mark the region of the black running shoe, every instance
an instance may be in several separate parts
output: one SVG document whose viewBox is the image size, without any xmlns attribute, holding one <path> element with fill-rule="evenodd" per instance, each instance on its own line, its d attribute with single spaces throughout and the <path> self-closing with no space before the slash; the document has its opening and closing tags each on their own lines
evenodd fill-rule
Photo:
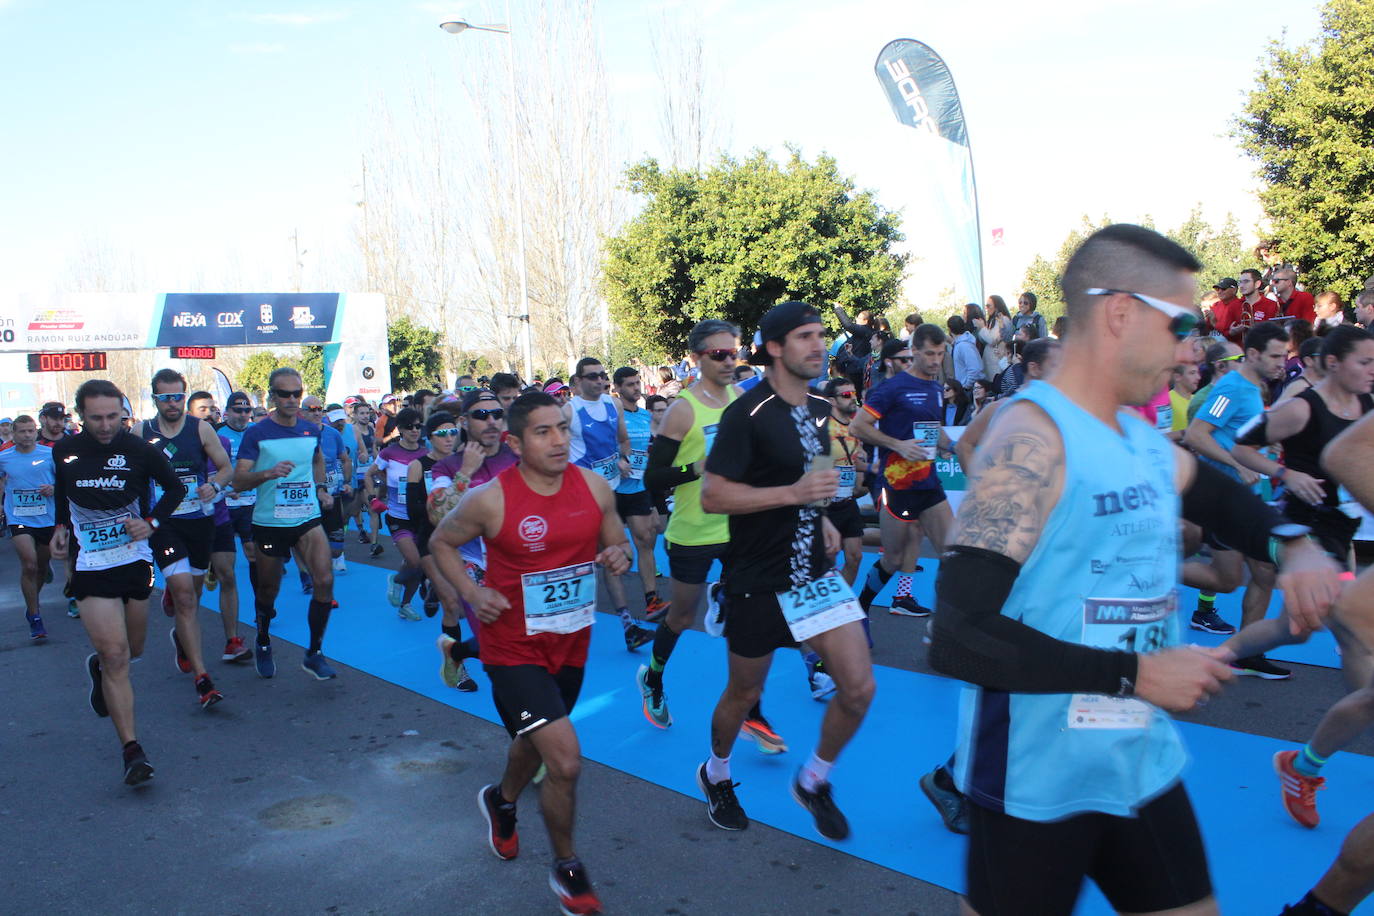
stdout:
<svg viewBox="0 0 1374 916">
<path fill-rule="evenodd" d="M 124 782 L 131 786 L 138 785 L 147 781 L 154 775 L 154 769 L 140 745 L 136 742 L 131 742 L 123 749 L 124 773 Z"/>
<path fill-rule="evenodd" d="M 376 558 L 382 556 L 384 552 L 383 544 L 377 543 L 372 546 L 369 552 L 369 556 L 372 558 Z"/>
<path fill-rule="evenodd" d="M 593 916 L 602 912 L 601 903 L 594 891 L 581 861 L 573 860 L 562 864 L 555 863 L 549 879 L 550 887 L 559 899 L 560 911 L 566 916 Z"/>
<path fill-rule="evenodd" d="M 696 776 L 698 785 L 706 797 L 708 814 L 711 822 L 721 829 L 735 831 L 746 829 L 749 825 L 749 819 L 737 799 L 733 788 L 739 784 L 728 779 L 712 784 L 708 778 L 706 765 L 704 761 L 699 767 Z"/>
<path fill-rule="evenodd" d="M 944 764 L 921 776 L 919 786 L 940 815 L 947 830 L 960 835 L 967 835 L 969 831 L 967 813 L 967 801 L 954 785 L 952 778 Z"/>
<path fill-rule="evenodd" d="M 1291 670 L 1274 665 L 1261 655 L 1238 659 L 1230 663 L 1231 670 L 1238 676 L 1249 676 L 1269 680 L 1279 680 L 1291 677 Z"/>
<path fill-rule="evenodd" d="M 891 615 L 914 617 L 926 617 L 931 615 L 932 611 L 921 605 L 910 595 L 903 595 L 893 599 L 889 609 Z"/>
<path fill-rule="evenodd" d="M 102 674 L 98 654 L 92 653 L 86 658 L 86 664 L 91 683 L 91 688 L 89 696 L 89 703 L 93 711 L 100 717 L 108 717 L 109 713 L 103 693 Z"/>
<path fill-rule="evenodd" d="M 1236 628 L 1227 622 L 1213 610 L 1205 610 L 1199 609 L 1192 614 L 1190 625 L 1193 629 L 1220 635 L 1231 635 L 1236 632 Z"/>
<path fill-rule="evenodd" d="M 634 625 L 632 625 L 624 629 L 625 642 L 627 651 L 633 651 L 646 644 L 652 642 L 654 635 L 653 631 Z"/>
<path fill-rule="evenodd" d="M 359 544 L 370 544 L 371 540 L 366 532 L 360 530 L 357 537 Z"/>
<path fill-rule="evenodd" d="M 812 814 L 816 828 L 821 835 L 831 840 L 845 840 L 850 834 L 850 829 L 846 818 L 835 804 L 832 797 L 831 786 L 827 781 L 818 783 L 814 791 L 808 791 L 801 787 L 798 774 L 791 782 L 791 793 L 795 800 Z"/>
</svg>

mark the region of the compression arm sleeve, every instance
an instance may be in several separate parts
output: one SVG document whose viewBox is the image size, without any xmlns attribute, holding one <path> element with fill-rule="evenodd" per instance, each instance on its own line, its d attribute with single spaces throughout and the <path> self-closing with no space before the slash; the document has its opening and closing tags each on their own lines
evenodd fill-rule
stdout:
<svg viewBox="0 0 1374 916">
<path fill-rule="evenodd" d="M 1000 613 L 1020 571 L 1020 565 L 1006 556 L 979 548 L 957 545 L 942 554 L 936 586 L 936 611 L 928 662 L 938 672 L 985 688 L 1018 693 L 1083 693 L 1119 695 L 1124 681 L 1135 683 L 1138 658 L 1132 653 L 1095 648 L 1059 640 Z"/>
<path fill-rule="evenodd" d="M 1243 485 L 1206 462 L 1198 460 L 1192 484 L 1182 497 L 1182 513 L 1184 518 L 1212 532 L 1220 541 L 1253 559 L 1273 563 L 1270 551 L 1270 535 L 1273 528 L 1284 523 L 1283 517 Z"/>
<path fill-rule="evenodd" d="M 644 482 L 648 489 L 658 492 L 663 492 L 682 484 L 698 479 L 698 475 L 692 465 L 678 466 L 674 465 L 681 445 L 680 441 L 660 435 L 651 440 Z"/>
<path fill-rule="evenodd" d="M 424 481 L 407 481 L 405 489 L 406 505 L 407 513 L 412 523 L 423 528 L 428 526 L 427 497 Z"/>
</svg>

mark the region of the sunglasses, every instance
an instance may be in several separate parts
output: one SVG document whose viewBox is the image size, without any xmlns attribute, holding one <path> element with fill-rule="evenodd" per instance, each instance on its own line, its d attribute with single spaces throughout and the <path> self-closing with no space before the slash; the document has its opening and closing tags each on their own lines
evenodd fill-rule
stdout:
<svg viewBox="0 0 1374 916">
<path fill-rule="evenodd" d="M 272 389 L 273 396 L 278 399 L 289 399 L 298 400 L 303 397 L 303 389 L 290 390 Z"/>
<path fill-rule="evenodd" d="M 913 361 L 914 357 L 910 356 L 906 356 L 895 355 L 888 358 L 898 363 L 899 362 L 903 364 L 909 364 Z"/>
<path fill-rule="evenodd" d="M 186 397 L 185 393 L 159 393 L 152 396 L 155 401 L 163 403 L 181 403 Z"/>
<path fill-rule="evenodd" d="M 1115 289 L 1094 288 L 1085 290 L 1085 295 L 1099 296 L 1114 295 L 1126 295 L 1170 317 L 1168 328 L 1176 338 L 1182 340 L 1195 330 L 1200 322 L 1200 317 L 1190 310 L 1169 302 L 1137 292 Z"/>
<path fill-rule="evenodd" d="M 491 409 L 474 409 L 469 411 L 468 416 L 473 419 L 483 421 L 490 419 L 499 420 L 503 419 L 505 415 L 504 409 L 500 408 L 495 408 Z"/>
<path fill-rule="evenodd" d="M 459 435 L 461 431 L 457 428 L 448 428 L 444 429 L 437 429 L 431 432 L 431 438 L 444 438 L 455 437 Z"/>
<path fill-rule="evenodd" d="M 716 362 L 724 362 L 731 359 L 738 359 L 738 354 L 736 350 L 727 348 L 719 348 L 710 350 L 698 351 L 698 355 L 707 357 Z"/>
<path fill-rule="evenodd" d="M 411 424 L 400 427 L 401 429 L 406 430 L 423 430 L 423 424 L 415 423 L 416 424 Z"/>
<path fill-rule="evenodd" d="M 1217 363 L 1232 361 L 1244 361 L 1244 353 L 1233 354 L 1216 360 Z"/>
<path fill-rule="evenodd" d="M 227 408 L 228 412 L 247 414 L 251 414 L 253 409 L 250 405 L 243 407 L 231 407 Z"/>
<path fill-rule="evenodd" d="M 324 407 L 304 407 L 303 409 L 309 412 L 319 412 L 323 411 Z"/>
<path fill-rule="evenodd" d="M 610 378 L 606 372 L 602 371 L 597 373 L 584 373 L 579 377 L 590 380 L 597 380 L 604 381 Z"/>
<path fill-rule="evenodd" d="M 456 390 L 460 392 L 470 392 L 474 391 L 481 390 L 479 386 L 469 385 L 465 385 L 463 386 L 459 386 Z"/>
<path fill-rule="evenodd" d="M 838 399 L 852 399 L 856 396 L 854 392 L 848 392 L 846 393 L 838 393 L 834 396 Z"/>
</svg>

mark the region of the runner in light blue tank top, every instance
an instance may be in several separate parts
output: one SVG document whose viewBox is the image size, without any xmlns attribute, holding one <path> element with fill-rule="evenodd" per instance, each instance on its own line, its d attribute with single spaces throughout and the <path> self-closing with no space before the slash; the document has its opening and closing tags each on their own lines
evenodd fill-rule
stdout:
<svg viewBox="0 0 1374 916">
<path fill-rule="evenodd" d="M 622 478 L 622 461 L 621 442 L 625 437 L 625 427 L 616 399 L 603 390 L 608 377 L 603 366 L 591 358 L 580 359 L 573 377 L 574 393 L 564 410 L 570 424 L 570 444 L 569 461 L 595 471 L 615 489 Z"/>
</svg>

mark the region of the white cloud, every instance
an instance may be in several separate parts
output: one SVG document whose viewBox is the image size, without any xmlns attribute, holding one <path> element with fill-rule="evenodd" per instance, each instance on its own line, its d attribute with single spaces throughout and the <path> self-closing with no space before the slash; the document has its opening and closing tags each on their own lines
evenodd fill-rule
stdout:
<svg viewBox="0 0 1374 916">
<path fill-rule="evenodd" d="M 246 44 L 233 44 L 229 46 L 230 53 L 244 55 L 257 55 L 283 53 L 286 45 L 269 43 L 248 43 Z"/>
<path fill-rule="evenodd" d="M 319 13 L 271 13 L 253 14 L 246 17 L 249 21 L 261 24 L 294 26 L 299 27 L 313 25 L 340 20 L 349 14 L 345 11 L 332 11 Z"/>
</svg>

